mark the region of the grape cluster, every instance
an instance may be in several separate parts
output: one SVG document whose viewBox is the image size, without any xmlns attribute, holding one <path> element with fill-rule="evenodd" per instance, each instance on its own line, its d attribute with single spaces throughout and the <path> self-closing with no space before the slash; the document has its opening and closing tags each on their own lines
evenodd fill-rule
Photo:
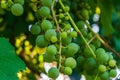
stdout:
<svg viewBox="0 0 120 80">
<path fill-rule="evenodd" d="M 51 9 L 51 6 L 53 6 L 53 1 L 51 0 L 41 0 L 41 5 L 36 12 L 36 16 L 40 21 L 37 22 L 31 26 L 30 31 L 33 35 L 37 35 L 36 41 L 36 45 L 41 48 L 45 48 L 46 46 L 46 50 L 44 54 L 43 53 L 44 60 L 45 62 L 49 62 L 49 63 L 54 61 L 57 62 L 57 68 L 54 67 L 50 68 L 47 74 L 50 78 L 56 79 L 59 75 L 60 72 L 66 74 L 66 75 L 70 75 L 72 74 L 72 70 L 75 69 L 82 74 L 84 74 L 87 79 L 87 80 L 91 80 L 97 76 L 98 79 L 103 80 L 107 80 L 111 77 L 115 77 L 117 73 L 115 69 L 116 67 L 116 62 L 113 58 L 112 54 L 109 54 L 105 49 L 100 46 L 102 46 L 100 41 L 96 38 L 94 38 L 95 35 L 87 28 L 85 26 L 85 21 L 88 20 L 89 20 L 89 9 L 86 7 L 80 9 L 79 15 L 77 14 L 71 14 L 70 17 L 67 13 L 74 11 L 77 7 L 78 6 L 77 3 L 73 3 L 76 4 L 76 7 L 71 7 L 69 3 L 69 5 L 66 3 L 70 0 L 66 1 L 62 0 L 64 1 L 62 3 L 67 5 L 63 8 L 60 6 L 61 2 L 54 2 L 55 5 L 53 9 Z M 75 25 L 73 24 L 74 23 L 70 21 L 71 15 L 73 19 L 76 18 L 75 21 L 76 22 Z M 76 25 L 78 30 L 78 31 L 73 27 Z M 81 38 L 80 34 L 82 34 L 83 38 Z M 81 16 L 82 17 L 75 17 L 77 16 Z M 52 16 L 52 18 L 49 17 Z M 78 32 L 80 31 L 81 33 Z"/>
<path fill-rule="evenodd" d="M 37 21 L 30 27 L 30 31 L 32 35 L 36 36 L 36 40 L 35 41 L 36 45 L 40 48 L 46 48 L 46 50 L 44 54 L 43 53 L 44 61 L 49 63 L 53 62 L 57 62 L 57 67 L 53 67 L 49 69 L 47 75 L 51 78 L 55 79 L 60 75 L 58 74 L 62 73 L 66 75 L 71 75 L 73 70 L 77 70 L 77 71 L 85 76 L 87 80 L 108 80 L 111 78 L 109 77 L 114 77 L 117 75 L 116 68 L 116 62 L 113 56 L 110 52 L 103 48 L 103 46 L 100 41 L 93 32 L 92 30 L 87 27 L 86 22 L 89 21 L 90 17 L 90 6 L 86 3 L 83 2 L 82 4 L 80 0 L 40 0 L 40 5 L 38 5 L 35 14 Z M 24 0 L 13 0 L 13 4 L 11 4 L 11 8 L 10 9 L 13 15 L 18 16 L 22 15 L 24 11 L 23 4 L 24 4 Z"/>
<path fill-rule="evenodd" d="M 16 16 L 20 16 L 24 13 L 24 9 L 23 6 L 25 2 L 24 0 L 7 0 L 9 1 L 5 1 L 1 2 L 1 6 L 3 9 L 10 10 L 13 15 Z"/>
</svg>

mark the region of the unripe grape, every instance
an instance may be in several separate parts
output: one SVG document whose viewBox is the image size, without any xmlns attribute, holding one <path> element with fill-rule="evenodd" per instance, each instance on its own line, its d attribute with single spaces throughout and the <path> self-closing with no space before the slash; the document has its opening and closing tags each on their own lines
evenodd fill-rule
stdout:
<svg viewBox="0 0 120 80">
<path fill-rule="evenodd" d="M 48 41 L 45 39 L 44 35 L 38 35 L 36 39 L 36 45 L 41 48 L 46 47 L 48 45 Z"/>
<path fill-rule="evenodd" d="M 43 6 L 45 6 L 50 7 L 52 4 L 52 0 L 43 0 L 41 1 Z"/>
<path fill-rule="evenodd" d="M 72 56 L 70 57 L 75 56 L 73 55 L 77 53 L 79 49 L 79 45 L 78 45 L 75 43 L 70 43 L 68 46 L 66 55 L 68 56 Z"/>
<path fill-rule="evenodd" d="M 21 4 L 17 3 L 13 4 L 11 7 L 11 11 L 13 15 L 18 16 L 22 15 L 24 11 L 23 6 Z"/>
<path fill-rule="evenodd" d="M 55 36 L 56 38 L 57 34 L 56 31 L 54 29 L 50 29 L 46 31 L 45 34 L 45 38 L 49 41 L 51 41 L 52 36 Z"/>
<path fill-rule="evenodd" d="M 70 31 L 70 36 L 73 38 L 77 37 L 77 32 L 76 31 L 72 31 L 71 33 Z"/>
<path fill-rule="evenodd" d="M 65 24 L 65 28 L 66 30 L 70 30 L 71 26 L 70 24 Z"/>
<path fill-rule="evenodd" d="M 12 0 L 16 3 L 20 3 L 19 4 L 23 5 L 25 1 L 23 0 Z"/>
<path fill-rule="evenodd" d="M 40 33 L 41 31 L 41 29 L 39 25 L 35 24 L 31 26 L 30 31 L 32 34 L 36 35 Z"/>
<path fill-rule="evenodd" d="M 65 66 L 68 67 L 72 68 L 73 70 L 75 68 L 77 64 L 75 59 L 71 57 L 68 57 L 65 61 Z"/>
<path fill-rule="evenodd" d="M 81 14 L 84 20 L 89 20 L 89 13 L 87 9 L 82 9 Z"/>
<path fill-rule="evenodd" d="M 37 12 L 38 17 L 48 17 L 50 14 L 50 9 L 48 7 L 44 6 L 43 6 L 39 8 Z"/>
<path fill-rule="evenodd" d="M 105 72 L 107 70 L 105 65 L 99 65 L 98 68 L 99 72 Z"/>
<path fill-rule="evenodd" d="M 52 44 L 53 43 L 57 42 L 57 40 L 58 40 L 56 36 L 52 36 L 51 39 Z"/>
<path fill-rule="evenodd" d="M 109 60 L 108 65 L 111 67 L 115 67 L 116 63 L 116 61 L 112 59 L 113 60 Z"/>
<path fill-rule="evenodd" d="M 54 78 L 54 79 L 58 77 L 59 75 L 59 70 L 56 68 L 53 67 L 48 70 L 48 75 L 50 78 Z"/>
<path fill-rule="evenodd" d="M 60 34 L 61 38 L 67 38 L 67 32 L 63 32 Z"/>
<path fill-rule="evenodd" d="M 64 74 L 71 75 L 72 73 L 72 69 L 69 67 L 65 67 L 64 70 Z"/>
<path fill-rule="evenodd" d="M 43 54 L 43 57 L 44 61 L 49 63 L 55 60 L 55 56 L 54 55 L 50 55 L 47 53 Z"/>
<path fill-rule="evenodd" d="M 109 75 L 108 71 L 104 72 L 100 75 L 101 80 L 109 80 Z"/>
<path fill-rule="evenodd" d="M 53 27 L 51 22 L 48 20 L 43 20 L 41 24 L 42 31 L 43 30 L 45 31 L 51 29 Z"/>
<path fill-rule="evenodd" d="M 54 55 L 57 54 L 57 48 L 53 45 L 49 45 L 46 50 L 46 53 L 50 55 Z"/>
<path fill-rule="evenodd" d="M 110 74 L 111 77 L 116 77 L 117 73 L 118 72 L 114 69 L 111 69 L 109 74 Z"/>
</svg>

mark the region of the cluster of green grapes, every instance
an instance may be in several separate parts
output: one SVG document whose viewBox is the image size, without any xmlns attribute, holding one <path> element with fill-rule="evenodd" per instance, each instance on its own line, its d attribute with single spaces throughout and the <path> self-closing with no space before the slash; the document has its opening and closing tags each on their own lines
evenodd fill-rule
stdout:
<svg viewBox="0 0 120 80">
<path fill-rule="evenodd" d="M 116 68 L 116 62 L 113 58 L 112 54 L 111 54 L 101 47 L 101 43 L 89 29 L 85 27 L 85 21 L 88 20 L 89 20 L 89 8 L 85 7 L 81 8 L 81 10 L 80 10 L 77 9 L 78 5 L 77 6 L 77 1 L 73 1 L 76 2 L 76 7 L 72 8 L 71 9 L 72 3 L 71 6 L 66 3 L 71 0 L 68 0 L 68 1 L 64 0 L 60 0 L 57 2 L 54 0 L 41 0 L 41 6 L 39 6 L 37 11 L 36 12 L 36 17 L 38 18 L 38 22 L 37 22 L 31 26 L 30 31 L 32 34 L 37 35 L 36 41 L 36 45 L 41 48 L 47 47 L 46 48 L 45 54 L 43 54 L 45 63 L 46 62 L 51 62 L 56 61 L 57 63 L 57 68 L 55 67 L 50 68 L 47 74 L 50 78 L 56 79 L 59 75 L 59 73 L 63 73 L 67 75 L 71 75 L 72 74 L 72 70 L 76 69 L 77 71 L 86 76 L 87 80 L 94 80 L 92 79 L 99 80 L 108 80 L 111 78 L 109 77 L 114 77 L 117 75 Z M 76 21 L 75 25 L 71 25 L 74 23 L 70 21 L 71 17 Z M 79 31 L 76 30 L 74 26 L 77 25 L 77 28 Z M 80 34 L 82 34 L 83 38 L 80 37 Z M 61 6 L 62 3 L 67 5 L 62 5 L 62 9 Z M 67 15 L 69 14 L 70 11 L 71 13 L 71 15 Z M 75 9 L 79 10 L 77 11 L 75 12 Z M 72 13 L 73 10 L 75 13 L 77 14 Z M 80 31 L 81 33 L 78 32 Z"/>
<path fill-rule="evenodd" d="M 89 19 L 90 8 L 89 4 L 81 2 L 80 0 L 40 0 L 35 2 L 37 3 L 38 2 L 37 11 L 36 9 L 35 15 L 37 19 L 37 22 L 31 25 L 30 30 L 30 31 L 33 35 L 37 35 L 36 40 L 36 45 L 40 48 L 46 48 L 45 54 L 43 54 L 44 60 L 45 62 L 49 62 L 49 63 L 54 61 L 57 62 L 57 67 L 51 67 L 47 73 L 47 75 L 51 78 L 55 79 L 60 75 L 58 74 L 62 73 L 66 75 L 71 75 L 73 70 L 77 70 L 80 74 L 84 74 L 87 80 L 109 80 L 111 76 L 112 77 L 116 77 L 117 74 L 116 69 L 116 62 L 114 59 L 112 54 L 104 49 L 100 41 L 96 36 L 90 29 L 85 27 L 86 23 Z M 24 0 L 13 0 L 13 4 L 11 6 L 11 11 L 13 15 L 18 16 L 22 15 L 24 10 L 22 5 L 24 4 Z"/>
<path fill-rule="evenodd" d="M 24 10 L 23 6 L 24 4 L 24 0 L 15 0 L 11 1 L 13 0 L 3 1 L 5 0 L 1 1 L 1 7 L 4 9 L 10 10 L 13 15 L 16 16 L 21 16 L 23 14 Z"/>
</svg>

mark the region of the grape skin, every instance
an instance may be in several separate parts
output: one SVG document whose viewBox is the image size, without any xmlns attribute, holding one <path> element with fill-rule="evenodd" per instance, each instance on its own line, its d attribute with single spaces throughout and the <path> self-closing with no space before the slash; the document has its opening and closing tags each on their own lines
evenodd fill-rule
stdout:
<svg viewBox="0 0 120 80">
<path fill-rule="evenodd" d="M 23 5 L 25 1 L 23 0 L 14 0 L 15 3 L 19 3 L 19 4 Z"/>
<path fill-rule="evenodd" d="M 44 6 L 43 6 L 39 8 L 37 12 L 37 15 L 40 17 L 48 17 L 50 14 L 50 9 L 48 7 Z"/>
<path fill-rule="evenodd" d="M 38 35 L 36 39 L 36 45 L 41 48 L 43 48 L 47 46 L 48 45 L 48 41 L 45 39 L 44 35 Z"/>
<path fill-rule="evenodd" d="M 46 50 L 46 53 L 50 55 L 55 55 L 57 52 L 57 48 L 53 45 L 49 45 Z"/>
<path fill-rule="evenodd" d="M 54 29 L 50 29 L 46 31 L 45 34 L 45 38 L 49 41 L 51 41 L 51 37 L 53 36 L 57 36 L 56 31 Z"/>
<path fill-rule="evenodd" d="M 36 23 L 35 25 L 32 25 L 30 29 L 30 32 L 35 35 L 39 34 L 41 31 L 40 25 L 39 27 Z"/>
<path fill-rule="evenodd" d="M 73 70 L 75 68 L 77 64 L 75 59 L 71 57 L 70 57 L 66 59 L 65 62 L 65 66 L 68 67 L 72 68 Z"/>
<path fill-rule="evenodd" d="M 64 70 L 64 74 L 71 75 L 72 73 L 72 69 L 69 67 L 65 67 Z"/>
<path fill-rule="evenodd" d="M 45 6 L 50 7 L 52 4 L 52 0 L 43 0 L 41 1 L 43 6 Z"/>
<path fill-rule="evenodd" d="M 52 29 L 52 27 L 53 27 L 51 22 L 48 20 L 43 20 L 41 24 L 41 26 L 42 30 L 46 31 L 50 29 Z"/>
<path fill-rule="evenodd" d="M 12 5 L 11 10 L 12 14 L 16 16 L 19 16 L 23 14 L 24 10 L 22 5 L 18 3 L 16 3 Z"/>
<path fill-rule="evenodd" d="M 54 78 L 54 79 L 58 77 L 59 75 L 59 70 L 56 68 L 53 67 L 48 70 L 48 75 L 50 78 Z"/>
<path fill-rule="evenodd" d="M 75 55 L 78 51 L 79 49 L 79 45 L 78 45 L 75 43 L 70 43 L 67 48 L 67 52 L 66 55 L 71 57 Z"/>
</svg>

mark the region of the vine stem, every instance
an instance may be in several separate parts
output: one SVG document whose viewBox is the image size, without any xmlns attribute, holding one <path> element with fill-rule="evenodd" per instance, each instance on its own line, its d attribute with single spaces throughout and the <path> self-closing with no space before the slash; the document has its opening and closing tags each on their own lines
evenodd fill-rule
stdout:
<svg viewBox="0 0 120 80">
<path fill-rule="evenodd" d="M 109 44 L 104 41 L 100 36 L 99 34 L 93 32 L 93 31 L 91 27 L 88 23 L 88 22 L 85 21 L 85 23 L 89 30 L 95 35 L 96 35 L 96 36 L 102 44 L 115 54 L 116 56 L 120 58 L 120 53 L 116 52 L 113 48 L 111 48 Z"/>
<path fill-rule="evenodd" d="M 52 7 L 51 5 L 51 10 L 53 18 L 55 21 L 57 27 L 57 31 L 60 33 L 61 33 L 59 24 L 56 17 L 54 9 L 54 6 L 55 0 L 53 0 Z M 62 61 L 61 62 L 62 58 L 61 53 L 62 44 L 61 37 L 60 35 L 59 44 L 59 51 L 58 52 L 59 56 L 59 60 L 58 69 L 60 70 L 61 65 Z"/>
<path fill-rule="evenodd" d="M 94 80 L 97 80 L 97 78 L 99 74 L 99 71 L 96 75 Z"/>
<path fill-rule="evenodd" d="M 83 40 L 91 52 L 94 58 L 96 58 L 96 54 L 95 56 L 94 52 L 89 45 L 85 39 L 83 35 L 76 25 L 69 13 L 70 12 L 66 12 L 67 16 L 69 17 L 70 21 L 72 24 L 77 33 L 81 36 Z M 61 0 L 59 0 L 60 5 L 61 5 L 64 11 L 65 7 Z"/>
</svg>

